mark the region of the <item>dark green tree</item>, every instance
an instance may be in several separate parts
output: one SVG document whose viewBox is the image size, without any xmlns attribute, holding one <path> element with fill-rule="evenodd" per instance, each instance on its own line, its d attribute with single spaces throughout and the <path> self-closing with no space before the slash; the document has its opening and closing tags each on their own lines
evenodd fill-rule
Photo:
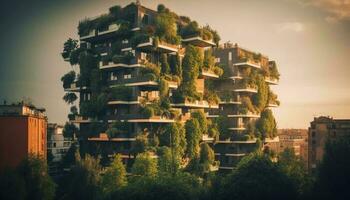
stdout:
<svg viewBox="0 0 350 200">
<path fill-rule="evenodd" d="M 138 154 L 133 165 L 131 170 L 133 174 L 133 175 L 138 176 L 152 177 L 156 177 L 158 173 L 157 159 L 151 157 L 150 153 L 146 152 L 144 153 L 142 153 Z"/>
<path fill-rule="evenodd" d="M 259 135 L 260 135 L 264 138 L 269 137 L 267 138 L 272 138 L 276 136 L 277 132 L 277 127 L 276 122 L 271 110 L 269 109 L 265 109 L 261 114 L 261 116 L 256 123 L 256 130 L 257 130 Z"/>
<path fill-rule="evenodd" d="M 160 59 L 161 69 L 161 73 L 164 74 L 169 74 L 170 72 L 170 66 L 169 66 L 167 54 L 163 53 L 163 55 L 162 53 Z"/>
<path fill-rule="evenodd" d="M 253 154 L 242 159 L 235 170 L 228 176 L 221 187 L 220 198 L 224 200 L 228 199 L 241 200 L 256 200 L 267 199 L 272 200 L 289 199 L 293 200 L 296 199 L 297 192 L 296 191 L 291 180 L 289 180 L 287 176 L 279 170 L 279 169 L 268 157 L 259 155 Z"/>
<path fill-rule="evenodd" d="M 198 158 L 200 149 L 199 143 L 202 137 L 202 133 L 199 131 L 201 130 L 200 125 L 197 119 L 193 118 L 189 120 L 187 120 L 185 125 L 186 135 L 187 146 L 186 155 L 190 158 Z"/>
<path fill-rule="evenodd" d="M 107 195 L 108 196 L 112 193 L 119 189 L 123 186 L 125 186 L 127 182 L 126 175 L 126 171 L 125 167 L 122 162 L 122 159 L 120 155 L 115 155 L 111 164 L 107 167 L 103 176 L 102 177 L 102 184 L 101 182 L 103 195 Z"/>
<path fill-rule="evenodd" d="M 75 93 L 66 93 L 63 97 L 63 99 L 66 103 L 71 104 L 73 104 L 75 100 L 77 100 L 78 97 L 77 97 Z"/>
</svg>

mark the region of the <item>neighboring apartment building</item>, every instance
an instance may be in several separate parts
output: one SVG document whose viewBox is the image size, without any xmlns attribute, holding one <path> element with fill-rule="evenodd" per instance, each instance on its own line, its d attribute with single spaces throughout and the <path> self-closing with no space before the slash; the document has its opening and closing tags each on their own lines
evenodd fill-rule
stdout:
<svg viewBox="0 0 350 200">
<path fill-rule="evenodd" d="M 170 14 L 165 7 L 165 11 L 157 11 L 144 7 L 138 3 L 133 3 L 123 7 L 111 7 L 109 13 L 93 19 L 88 19 L 79 23 L 79 31 L 80 38 L 79 45 L 79 50 L 85 52 L 77 59 L 75 55 L 77 50 L 63 52 L 64 59 L 80 66 L 80 75 L 72 76 L 75 81 L 63 81 L 66 94 L 79 93 L 79 113 L 71 114 L 71 122 L 78 125 L 80 130 L 80 148 L 94 154 L 98 154 L 109 157 L 116 153 L 122 154 L 125 163 L 134 158 L 132 151 L 139 136 L 143 135 L 147 137 L 150 144 L 159 144 L 159 134 L 162 127 L 172 123 L 184 123 L 191 118 L 191 113 L 199 110 L 204 111 L 208 119 L 213 123 L 217 123 L 217 116 L 223 112 L 229 119 L 226 123 L 231 133 L 245 133 L 248 122 L 253 121 L 259 117 L 259 113 L 246 112 L 242 113 L 237 113 L 237 107 L 242 97 L 249 97 L 258 92 L 258 88 L 251 84 L 254 89 L 243 84 L 247 74 L 239 74 L 247 68 L 261 73 L 268 73 L 270 68 L 277 70 L 275 63 L 264 56 L 236 47 L 214 48 L 219 42 L 214 40 L 214 32 L 211 28 L 199 27 L 197 23 L 184 16 L 178 16 L 174 18 L 174 26 L 169 27 L 177 36 L 172 38 L 155 36 L 160 33 L 157 17 Z M 256 138 L 252 137 L 248 140 L 220 140 L 217 144 L 233 142 L 237 147 L 245 146 L 243 151 L 235 150 L 227 153 L 229 158 L 241 157 L 252 151 L 257 145 Z M 198 74 L 192 73 L 192 69 L 181 69 L 187 65 L 183 61 L 186 54 L 192 47 L 196 47 L 205 61 L 198 69 Z M 269 102 L 265 102 L 262 109 L 278 106 L 277 96 L 271 92 L 267 94 L 270 98 Z M 264 84 L 277 84 L 278 76 L 272 76 L 264 74 Z M 204 135 L 201 141 L 210 143 L 212 147 L 216 144 L 212 136 Z M 254 54 L 257 58 L 242 63 L 238 56 L 252 57 Z M 222 64 L 224 59 L 229 59 L 229 68 L 220 68 L 216 64 Z M 231 169 L 235 162 L 225 162 L 226 157 L 219 160 Z M 221 95 L 225 90 L 230 90 L 229 99 Z M 219 79 L 223 72 L 231 75 L 223 80 Z M 233 49 L 230 54 L 219 53 L 229 49 Z M 215 62 L 215 57 L 219 57 L 222 61 Z M 172 17 L 176 13 L 171 13 L 167 20 Z M 195 60 L 192 64 L 196 67 Z M 97 106 L 103 104 L 101 108 Z"/>
<path fill-rule="evenodd" d="M 308 132 L 308 148 L 309 152 L 308 157 L 308 166 L 310 172 L 314 172 L 323 157 L 325 144 L 327 140 L 331 139 L 330 140 L 345 136 L 350 136 L 350 119 L 334 119 L 328 116 L 321 116 L 315 118 L 311 123 L 310 121 L 310 126 Z"/>
<path fill-rule="evenodd" d="M 52 158 L 51 162 L 57 162 L 61 161 L 65 154 L 66 154 L 70 147 L 73 142 L 73 138 L 65 138 L 63 135 L 63 126 L 61 125 L 56 124 L 52 123 L 50 123 L 49 122 L 47 131 L 48 133 L 48 137 L 47 146 L 48 154 L 51 154 Z"/>
<path fill-rule="evenodd" d="M 33 107 L 33 105 L 22 103 L 5 105 L 0 105 L 0 168 L 17 166 L 20 162 L 30 154 L 38 155 L 46 159 L 46 154 L 47 118 L 44 113 L 46 109 Z"/>
<path fill-rule="evenodd" d="M 308 133 L 307 129 L 280 129 L 278 130 L 278 134 L 280 142 L 280 152 L 282 152 L 286 149 L 293 149 L 295 153 L 295 155 L 300 157 L 304 163 L 307 170 L 308 162 Z"/>
<path fill-rule="evenodd" d="M 59 172 L 64 169 L 59 169 L 59 165 L 62 160 L 66 154 L 73 143 L 74 142 L 72 138 L 68 138 L 64 137 L 63 132 L 63 127 L 64 126 L 53 123 L 49 123 L 48 125 L 47 132 L 47 149 L 49 173 L 52 175 L 59 173 Z"/>
<path fill-rule="evenodd" d="M 240 47 L 236 44 L 226 43 L 215 49 L 214 53 L 217 58 L 217 63 L 223 67 L 225 72 L 222 78 L 216 82 L 216 88 L 221 99 L 219 109 L 210 109 L 209 114 L 215 118 L 220 117 L 225 119 L 229 125 L 229 133 L 225 138 L 221 137 L 220 141 L 217 141 L 215 147 L 215 153 L 220 163 L 220 168 L 225 169 L 232 169 L 244 156 L 253 151 L 259 146 L 275 150 L 278 146 L 278 137 L 275 133 L 273 136 L 265 133 L 261 133 L 262 137 L 256 137 L 255 131 L 256 121 L 260 118 L 262 111 L 278 106 L 279 102 L 276 95 L 271 91 L 270 86 L 278 84 L 279 76 L 275 62 L 268 59 L 268 57 Z M 263 92 L 265 97 L 261 96 Z M 257 140 L 263 139 L 257 143 Z"/>
</svg>

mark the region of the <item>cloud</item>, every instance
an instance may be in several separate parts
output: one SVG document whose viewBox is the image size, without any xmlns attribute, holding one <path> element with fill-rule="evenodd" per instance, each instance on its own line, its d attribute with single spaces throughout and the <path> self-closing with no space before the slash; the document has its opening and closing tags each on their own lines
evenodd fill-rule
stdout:
<svg viewBox="0 0 350 200">
<path fill-rule="evenodd" d="M 298 0 L 302 5 L 315 7 L 320 9 L 328 13 L 328 15 L 325 19 L 327 22 L 334 23 L 345 20 L 346 21 L 350 21 L 350 0 Z"/>
<path fill-rule="evenodd" d="M 275 25 L 277 32 L 293 31 L 292 32 L 300 33 L 303 32 L 305 28 L 304 24 L 303 24 L 299 22 L 283 22 L 285 23 L 276 24 L 276 27 Z"/>
</svg>

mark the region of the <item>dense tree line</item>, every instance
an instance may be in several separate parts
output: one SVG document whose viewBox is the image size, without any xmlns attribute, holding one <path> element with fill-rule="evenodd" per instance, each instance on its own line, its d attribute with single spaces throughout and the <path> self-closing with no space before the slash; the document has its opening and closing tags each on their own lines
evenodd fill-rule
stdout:
<svg viewBox="0 0 350 200">
<path fill-rule="evenodd" d="M 88 155 L 83 158 L 76 152 L 69 173 L 55 183 L 47 173 L 46 163 L 38 157 L 31 156 L 24 160 L 17 168 L 10 170 L 2 170 L 0 177 L 0 199 L 93 199 L 182 199 L 213 199 L 224 200 L 233 199 L 237 200 L 248 199 L 349 199 L 350 195 L 348 191 L 350 176 L 349 170 L 350 164 L 348 157 L 350 150 L 350 138 L 347 137 L 330 141 L 326 145 L 324 158 L 314 178 L 307 174 L 301 160 L 295 156 L 293 151 L 289 149 L 280 154 L 278 162 L 272 162 L 268 155 L 261 152 L 256 152 L 242 159 L 236 168 L 228 174 L 211 172 L 204 174 L 189 173 L 181 169 L 177 162 L 177 170 L 172 169 L 173 160 L 170 149 L 164 149 L 160 157 L 156 158 L 148 153 L 138 154 L 131 169 L 132 174 L 127 174 L 122 158 L 118 155 L 112 158 L 111 163 L 108 167 L 102 168 L 99 159 Z M 213 157 L 212 153 L 199 153 L 198 161 L 200 162 L 202 157 L 209 156 Z M 201 148 L 210 151 L 206 146 Z"/>
</svg>

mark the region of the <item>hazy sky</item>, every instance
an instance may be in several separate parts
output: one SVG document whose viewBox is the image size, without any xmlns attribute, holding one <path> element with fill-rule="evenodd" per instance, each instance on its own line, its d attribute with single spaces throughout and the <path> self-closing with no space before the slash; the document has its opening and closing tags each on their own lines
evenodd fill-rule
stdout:
<svg viewBox="0 0 350 200">
<path fill-rule="evenodd" d="M 140 0 L 143 5 L 155 9 L 158 3 L 162 3 L 180 15 L 186 15 L 196 20 L 201 24 L 209 24 L 220 32 L 222 42 L 229 41 L 267 55 L 278 63 L 281 78 L 279 86 L 273 86 L 273 90 L 277 93 L 281 102 L 281 106 L 274 109 L 279 128 L 307 128 L 314 116 L 329 115 L 338 118 L 350 118 L 350 13 L 350 0 L 211 0 Z M 118 4 L 125 5 L 133 1 L 101 0 L 47 0 L 13 1 L 3 2 L 0 9 L 0 100 L 14 101 L 26 97 L 30 97 L 36 105 L 46 107 L 49 121 L 61 123 L 66 121 L 69 108 L 61 98 L 64 94 L 60 77 L 71 69 L 69 64 L 63 61 L 60 55 L 65 40 L 70 37 L 78 39 L 77 28 L 78 21 L 86 17 L 93 17 L 108 11 L 109 7 Z"/>
</svg>

